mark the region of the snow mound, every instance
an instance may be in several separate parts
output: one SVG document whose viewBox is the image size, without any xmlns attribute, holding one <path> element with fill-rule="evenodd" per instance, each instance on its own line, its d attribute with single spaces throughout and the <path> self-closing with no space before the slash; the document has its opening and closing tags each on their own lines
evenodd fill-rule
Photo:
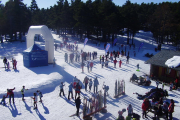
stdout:
<svg viewBox="0 0 180 120">
<path fill-rule="evenodd" d="M 174 68 L 179 66 L 180 64 L 180 56 L 173 56 L 173 57 L 169 59 L 165 62 L 165 66 L 166 65 L 171 68 Z"/>
</svg>

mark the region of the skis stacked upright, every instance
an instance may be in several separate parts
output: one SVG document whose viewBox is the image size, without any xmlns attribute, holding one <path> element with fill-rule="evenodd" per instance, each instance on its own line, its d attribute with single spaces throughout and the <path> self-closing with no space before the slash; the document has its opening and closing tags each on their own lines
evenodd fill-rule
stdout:
<svg viewBox="0 0 180 120">
<path fill-rule="evenodd" d="M 87 108 L 87 98 L 84 97 L 83 102 L 83 116 L 87 115 L 86 114 Z"/>
<path fill-rule="evenodd" d="M 114 98 L 116 98 L 121 95 L 124 95 L 125 93 L 125 81 L 123 80 L 117 82 L 116 80 L 115 85 L 115 94 Z M 117 85 L 118 86 L 116 90 L 116 83 Z M 117 83 L 118 83 L 119 84 L 117 84 Z M 117 94 L 116 95 L 116 93 L 117 93 Z"/>
<path fill-rule="evenodd" d="M 88 104 L 86 109 L 84 108 L 83 107 L 83 111 L 86 111 L 86 113 L 83 112 L 83 119 L 84 119 L 90 118 L 90 116 L 99 112 L 103 109 L 107 107 L 105 106 L 103 106 L 104 100 L 103 96 L 101 91 L 99 91 L 99 92 L 90 98 L 89 103 L 90 104 Z M 84 103 L 86 103 L 85 100 Z M 87 110 L 88 109 L 90 110 Z"/>
</svg>

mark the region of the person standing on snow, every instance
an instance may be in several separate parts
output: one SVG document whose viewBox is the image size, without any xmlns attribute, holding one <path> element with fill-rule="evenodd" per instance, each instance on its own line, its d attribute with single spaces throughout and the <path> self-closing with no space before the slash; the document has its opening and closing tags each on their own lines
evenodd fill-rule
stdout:
<svg viewBox="0 0 180 120">
<path fill-rule="evenodd" d="M 5 98 L 6 100 L 6 96 L 4 94 L 3 97 L 0 103 L 1 104 L 6 105 Z"/>
<path fill-rule="evenodd" d="M 89 73 L 89 71 L 90 63 L 88 62 L 87 61 L 87 67 Z"/>
<path fill-rule="evenodd" d="M 82 60 L 81 66 L 82 70 L 82 74 L 84 71 L 84 65 L 85 65 L 83 61 Z"/>
<path fill-rule="evenodd" d="M 29 89 L 25 89 L 25 86 L 23 86 L 21 90 L 22 98 L 23 102 L 25 100 L 24 97 L 24 92 Z"/>
<path fill-rule="evenodd" d="M 80 96 L 76 99 L 75 100 L 77 110 L 76 115 L 79 116 L 79 110 L 81 102 L 80 97 Z"/>
<path fill-rule="evenodd" d="M 121 67 L 122 61 L 120 59 L 119 63 L 119 67 Z"/>
<path fill-rule="evenodd" d="M 92 83 L 92 79 L 90 79 L 89 82 L 89 91 L 91 91 Z"/>
<path fill-rule="evenodd" d="M 7 60 L 5 56 L 3 60 L 3 62 L 6 70 L 7 64 Z"/>
<path fill-rule="evenodd" d="M 15 88 L 15 87 L 12 89 L 7 89 L 7 94 L 6 96 L 7 98 L 9 94 L 9 102 L 11 105 L 11 98 L 12 96 L 13 103 L 14 105 L 14 95 L 13 91 Z"/>
<path fill-rule="evenodd" d="M 87 87 L 89 78 L 86 76 L 84 79 L 83 83 L 85 84 L 85 91 L 87 91 Z"/>
<path fill-rule="evenodd" d="M 43 96 L 41 91 L 39 90 L 37 90 L 37 93 L 40 99 L 41 100 L 38 102 L 42 102 L 42 98 Z"/>
<path fill-rule="evenodd" d="M 114 62 L 114 66 L 116 69 L 116 65 L 117 61 L 115 58 Z"/>
<path fill-rule="evenodd" d="M 59 88 L 60 86 L 60 91 L 59 95 L 61 98 L 61 91 L 63 94 L 63 96 L 65 96 L 63 88 L 65 86 L 62 81 L 60 85 Z"/>
<path fill-rule="evenodd" d="M 133 113 L 133 109 L 131 104 L 129 104 L 128 108 L 127 106 L 128 116 L 132 116 Z"/>
<path fill-rule="evenodd" d="M 96 92 L 97 94 L 99 82 L 98 81 L 97 76 L 94 80 L 94 94 Z"/>
<path fill-rule="evenodd" d="M 92 73 L 93 62 L 91 62 L 90 65 L 90 70 Z"/>
<path fill-rule="evenodd" d="M 16 65 L 17 67 L 17 62 L 15 58 L 13 61 L 14 67 L 14 69 L 18 69 L 17 68 Z"/>
<path fill-rule="evenodd" d="M 70 99 L 69 97 L 71 93 L 71 97 L 73 100 L 73 86 L 72 81 L 68 87 L 69 87 L 68 98 L 69 101 Z"/>
<path fill-rule="evenodd" d="M 34 100 L 34 109 L 37 109 L 37 95 L 38 94 L 34 93 L 34 97 L 30 97 Z"/>
<path fill-rule="evenodd" d="M 104 64 L 103 60 L 101 63 L 103 69 Z"/>
<path fill-rule="evenodd" d="M 80 95 L 80 91 L 81 87 L 79 82 L 77 82 L 75 90 L 75 100 L 78 93 L 79 97 Z"/>
<path fill-rule="evenodd" d="M 147 115 L 146 111 L 149 109 L 149 100 L 146 98 L 145 98 L 142 104 L 142 108 L 143 112 L 142 118 L 144 119 L 144 115 L 145 117 L 146 118 L 147 118 L 146 114 Z"/>
<path fill-rule="evenodd" d="M 172 120 L 173 116 L 172 118 L 172 114 L 174 111 L 174 100 L 172 98 L 170 101 L 170 104 L 168 108 L 169 116 L 169 120 Z"/>
<path fill-rule="evenodd" d="M 101 54 L 100 56 L 100 65 L 101 63 Z"/>
</svg>

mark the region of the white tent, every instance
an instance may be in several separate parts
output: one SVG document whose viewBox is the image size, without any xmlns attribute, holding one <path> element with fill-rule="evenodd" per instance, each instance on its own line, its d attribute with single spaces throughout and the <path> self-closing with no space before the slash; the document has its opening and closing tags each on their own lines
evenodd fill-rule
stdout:
<svg viewBox="0 0 180 120">
<path fill-rule="evenodd" d="M 48 63 L 53 63 L 54 55 L 54 42 L 53 37 L 50 31 L 47 26 L 44 25 L 40 26 L 30 26 L 29 31 L 28 29 L 27 39 L 26 43 L 27 41 L 27 48 L 32 47 L 30 46 L 34 45 L 34 38 L 35 34 L 42 34 L 45 39 L 45 50 L 48 51 Z"/>
</svg>

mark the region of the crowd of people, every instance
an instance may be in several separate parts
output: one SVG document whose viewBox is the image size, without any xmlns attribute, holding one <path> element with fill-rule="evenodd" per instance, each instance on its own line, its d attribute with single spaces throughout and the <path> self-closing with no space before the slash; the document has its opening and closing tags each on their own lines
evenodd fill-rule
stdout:
<svg viewBox="0 0 180 120">
<path fill-rule="evenodd" d="M 10 64 L 6 57 L 4 57 L 3 61 L 5 69 L 10 69 Z M 15 69 L 16 71 L 17 67 L 17 63 L 16 59 L 11 58 L 13 59 L 9 62 L 12 62 L 13 69 Z"/>
<path fill-rule="evenodd" d="M 8 88 L 7 90 L 7 94 L 5 95 L 3 95 L 3 97 L 0 103 L 1 104 L 5 106 L 7 103 L 5 100 L 9 95 L 9 104 L 11 104 L 11 98 L 14 105 L 15 103 L 14 97 L 15 97 L 14 93 L 15 87 L 11 89 Z M 34 106 L 34 109 L 37 109 L 37 104 L 38 100 L 37 96 L 39 96 L 40 101 L 38 102 L 42 102 L 42 98 L 43 96 L 41 91 L 39 90 L 37 90 L 37 91 L 33 93 L 33 97 L 30 97 L 33 99 L 34 103 L 33 102 Z M 26 86 L 22 86 L 22 88 L 20 92 L 21 92 L 22 97 L 22 101 L 26 100 L 24 99 L 25 95 L 25 91 L 29 90 L 24 87 Z M 17 96 L 18 98 L 18 93 Z"/>
</svg>

